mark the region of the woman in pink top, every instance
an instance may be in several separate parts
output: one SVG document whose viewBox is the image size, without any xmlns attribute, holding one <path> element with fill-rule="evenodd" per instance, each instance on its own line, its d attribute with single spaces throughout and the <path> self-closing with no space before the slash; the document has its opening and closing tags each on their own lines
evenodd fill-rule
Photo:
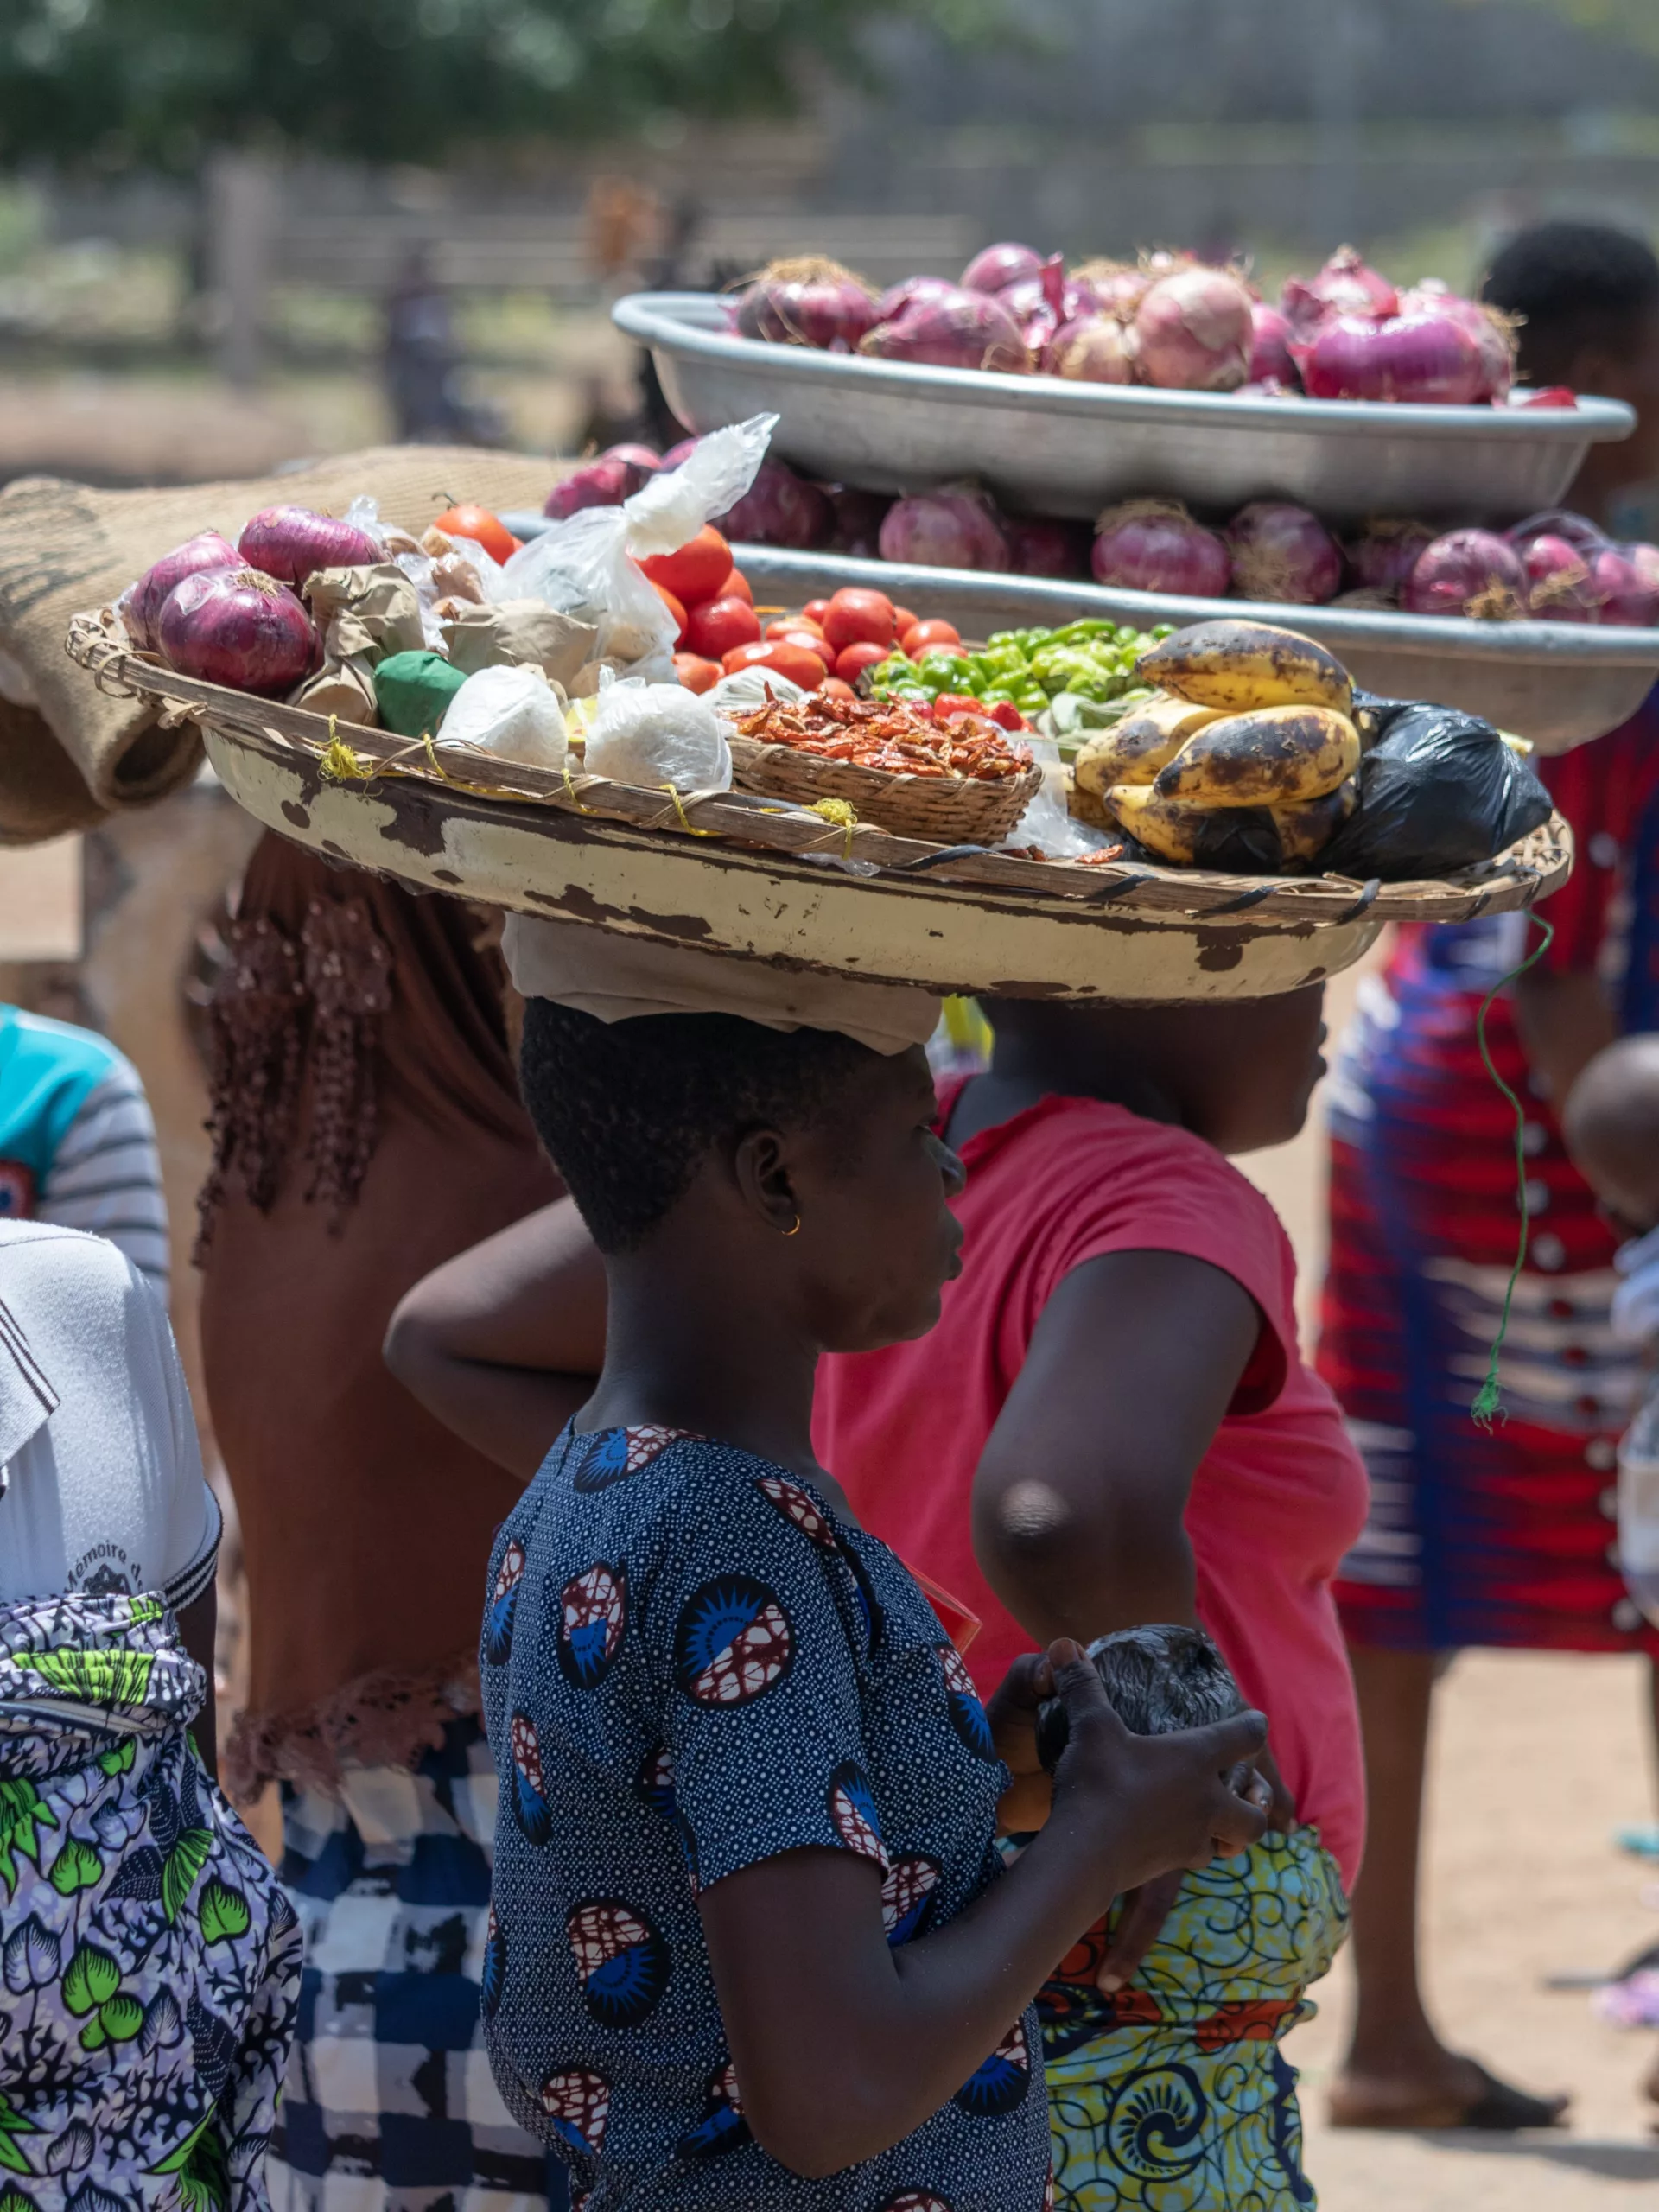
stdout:
<svg viewBox="0 0 1659 2212">
<path fill-rule="evenodd" d="M 884 1351 L 823 1363 L 814 1438 L 864 1523 L 984 1619 L 968 1665 L 988 1683 L 1023 1649 L 1149 1622 L 1200 1622 L 1215 1638 L 1248 1699 L 1268 1713 L 1285 1829 L 1224 1867 L 1127 1901 L 1063 1961 L 1043 2000 L 1058 2207 L 1244 2202 L 1274 2212 L 1307 2203 L 1293 2076 L 1278 2044 L 1340 1940 L 1363 1836 L 1363 1776 L 1356 1707 L 1329 1580 L 1365 1521 L 1366 1480 L 1332 1396 L 1297 1350 L 1294 1255 L 1271 1205 L 1225 1158 L 1293 1136 L 1321 1068 L 1320 990 L 1273 1000 L 1147 1009 L 993 1002 L 994 1065 L 944 1098 L 943 1132 L 964 1160 L 963 1268 L 928 1337 Z"/>
</svg>

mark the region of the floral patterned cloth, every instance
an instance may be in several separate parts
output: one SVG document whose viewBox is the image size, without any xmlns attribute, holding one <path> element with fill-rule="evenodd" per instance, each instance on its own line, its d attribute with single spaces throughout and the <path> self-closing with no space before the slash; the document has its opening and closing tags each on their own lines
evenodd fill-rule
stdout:
<svg viewBox="0 0 1659 2212">
<path fill-rule="evenodd" d="M 264 2211 L 265 2149 L 291 2040 L 302 1962 L 299 1925 L 268 1864 L 201 1764 L 186 1729 L 202 1703 L 203 1674 L 181 1647 L 174 1618 L 156 1596 L 67 1594 L 27 1600 L 0 1611 L 0 2212 Z"/>
</svg>

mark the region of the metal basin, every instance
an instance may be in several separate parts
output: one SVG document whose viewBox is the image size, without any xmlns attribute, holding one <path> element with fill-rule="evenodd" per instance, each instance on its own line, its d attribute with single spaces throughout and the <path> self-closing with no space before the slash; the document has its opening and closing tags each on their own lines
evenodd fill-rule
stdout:
<svg viewBox="0 0 1659 2212">
<path fill-rule="evenodd" d="M 1351 609 L 1185 598 L 1043 581 L 738 545 L 733 554 L 759 601 L 793 607 L 848 584 L 872 585 L 926 615 L 950 619 L 966 637 L 983 638 L 995 629 L 1059 624 L 1090 614 L 1141 626 L 1240 617 L 1271 622 L 1317 639 L 1341 658 L 1357 683 L 1386 696 L 1423 698 L 1482 715 L 1500 728 L 1529 738 L 1541 754 L 1564 752 L 1612 729 L 1635 712 L 1659 676 L 1659 630 L 1530 622 L 1495 623 Z"/>
<path fill-rule="evenodd" d="M 741 340 L 724 332 L 720 302 L 708 294 L 632 295 L 612 309 L 618 327 L 651 349 L 673 411 L 699 434 L 767 411 L 780 416 L 772 450 L 807 474 L 875 491 L 911 491 L 964 475 L 979 480 L 1011 509 L 1090 518 L 1109 501 L 1147 493 L 1180 498 L 1203 512 L 1224 515 L 1252 498 L 1274 495 L 1303 502 L 1332 523 L 1350 524 L 1371 516 L 1415 516 L 1460 524 L 1505 524 L 1560 502 L 1591 444 L 1629 436 L 1636 417 L 1623 404 L 1591 397 L 1572 410 L 1421 406 L 1265 399 L 1071 383 L 1057 378 L 930 368 Z"/>
</svg>

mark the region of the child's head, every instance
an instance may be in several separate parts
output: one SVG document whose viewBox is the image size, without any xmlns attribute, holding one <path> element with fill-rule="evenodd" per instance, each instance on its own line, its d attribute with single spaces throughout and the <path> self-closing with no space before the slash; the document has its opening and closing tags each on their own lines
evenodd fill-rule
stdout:
<svg viewBox="0 0 1659 2212">
<path fill-rule="evenodd" d="M 1218 1649 L 1203 1629 L 1182 1624 L 1148 1624 L 1103 1636 L 1088 1647 L 1088 1654 L 1120 1719 L 1132 1733 L 1156 1735 L 1211 1725 L 1245 1709 L 1243 1694 Z M 1052 1771 L 1065 1745 L 1065 1708 L 1058 1699 L 1044 1706 L 1039 1715 L 1038 1752 L 1045 1766 Z"/>
<path fill-rule="evenodd" d="M 960 1187 L 961 1165 L 931 1130 L 937 1104 L 927 1060 L 919 1046 L 888 1055 L 831 1030 L 781 1031 L 725 1013 L 647 1014 L 612 1022 L 540 997 L 527 1001 L 519 1077 L 531 1118 L 597 1246 L 614 1268 L 648 1253 L 655 1267 L 680 1257 L 713 1298 L 729 1281 L 746 1296 L 776 1300 L 824 1350 L 866 1350 L 924 1333 L 938 1318 L 942 1282 L 957 1271 L 960 1232 L 946 1201 Z"/>
<path fill-rule="evenodd" d="M 1242 1153 L 1289 1141 L 1302 1128 L 1313 1088 L 1325 1071 L 1322 983 L 1262 999 L 1219 999 L 1164 1006 L 1077 1005 L 1023 1000 L 987 1000 L 984 1007 L 997 1037 L 999 1069 L 1004 1065 L 1004 1040 L 1019 1054 L 1035 1050 L 1050 1073 L 1057 1066 L 1071 1070 L 1080 1085 L 1135 1073 L 1169 1099 L 1185 1126 L 1225 1154 Z"/>
<path fill-rule="evenodd" d="M 1631 1231 L 1643 1232 L 1659 1225 L 1659 1034 L 1630 1035 L 1600 1052 L 1587 1065 L 1569 1094 L 1562 1116 L 1564 1135 L 1571 1156 L 1607 1210 Z"/>
</svg>

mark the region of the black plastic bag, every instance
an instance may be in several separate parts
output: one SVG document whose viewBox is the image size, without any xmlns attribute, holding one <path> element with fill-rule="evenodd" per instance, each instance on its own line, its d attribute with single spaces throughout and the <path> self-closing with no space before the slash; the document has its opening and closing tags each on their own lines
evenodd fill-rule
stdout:
<svg viewBox="0 0 1659 2212">
<path fill-rule="evenodd" d="M 1553 810 L 1549 793 L 1533 771 L 1487 721 L 1449 707 L 1362 698 L 1356 702 L 1355 719 L 1364 735 L 1382 732 L 1362 759 L 1357 772 L 1359 808 L 1320 853 L 1317 864 L 1323 872 L 1389 880 L 1444 874 L 1487 860 L 1548 821 Z"/>
</svg>

